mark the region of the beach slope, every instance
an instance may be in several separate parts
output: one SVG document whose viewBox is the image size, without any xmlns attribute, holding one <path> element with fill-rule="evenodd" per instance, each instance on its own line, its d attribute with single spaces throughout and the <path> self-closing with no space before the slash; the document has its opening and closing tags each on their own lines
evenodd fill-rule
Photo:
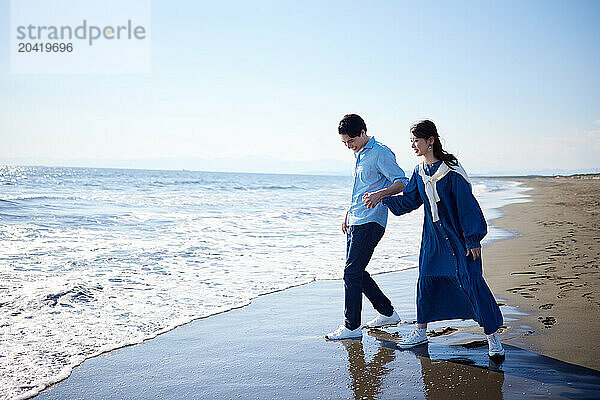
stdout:
<svg viewBox="0 0 600 400">
<path fill-rule="evenodd" d="M 517 238 L 493 243 L 485 249 L 483 260 L 485 276 L 495 295 L 506 300 L 528 314 L 521 316 L 522 323 L 531 328 L 509 340 L 512 344 L 565 361 L 600 370 L 600 254 L 600 175 L 582 175 L 569 177 L 552 177 L 516 179 L 532 189 L 529 193 L 533 202 L 512 204 L 503 208 L 504 216 L 492 221 L 493 225 L 519 233 Z"/>
</svg>

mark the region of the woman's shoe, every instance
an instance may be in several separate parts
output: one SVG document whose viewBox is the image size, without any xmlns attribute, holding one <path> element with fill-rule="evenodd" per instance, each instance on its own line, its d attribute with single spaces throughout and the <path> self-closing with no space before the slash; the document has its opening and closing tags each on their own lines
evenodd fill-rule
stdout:
<svg viewBox="0 0 600 400">
<path fill-rule="evenodd" d="M 486 335 L 487 337 L 489 348 L 488 354 L 490 358 L 501 359 L 505 357 L 505 352 L 501 343 L 500 338 L 498 332 L 494 332 L 494 333 L 490 335 Z"/>
<path fill-rule="evenodd" d="M 416 328 L 411 333 L 406 339 L 401 342 L 396 343 L 396 346 L 401 349 L 407 349 L 411 348 L 428 343 L 428 338 L 426 333 L 426 329 L 422 329 Z"/>
</svg>

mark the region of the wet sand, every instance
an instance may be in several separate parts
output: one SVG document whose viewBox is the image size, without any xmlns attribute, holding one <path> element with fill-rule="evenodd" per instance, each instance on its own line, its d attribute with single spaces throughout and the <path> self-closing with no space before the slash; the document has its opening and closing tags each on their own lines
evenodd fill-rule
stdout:
<svg viewBox="0 0 600 400">
<path fill-rule="evenodd" d="M 507 350 L 506 360 L 499 363 L 489 359 L 482 329 L 467 321 L 449 321 L 430 324 L 429 329 L 435 333 L 429 345 L 406 351 L 397 350 L 393 337 L 407 335 L 413 327 L 416 314 L 414 310 L 416 269 L 380 275 L 375 278 L 390 297 L 405 322 L 396 327 L 364 332 L 362 340 L 327 342 L 322 336 L 341 322 L 343 307 L 343 282 L 323 281 L 256 298 L 249 306 L 193 322 L 139 345 L 117 350 L 87 361 L 73 371 L 71 377 L 39 395 L 38 399 L 178 399 L 182 398 L 247 399 L 396 399 L 400 398 L 423 399 L 472 398 L 499 399 L 593 399 L 600 393 L 600 377 L 595 340 L 598 336 L 598 205 L 600 180 L 582 182 L 578 180 L 541 178 L 525 180 L 532 189 L 533 202 L 507 206 L 505 218 L 493 221 L 494 225 L 521 232 L 520 237 L 491 244 L 484 249 L 485 276 L 496 296 L 504 303 L 501 308 L 506 322 L 501 336 Z M 369 304 L 364 305 L 363 322 L 376 315 Z"/>
<path fill-rule="evenodd" d="M 493 221 L 493 225 L 519 232 L 520 238 L 493 243 L 484 249 L 484 266 L 485 276 L 495 295 L 506 300 L 528 314 L 520 317 L 525 327 L 518 332 L 508 330 L 504 334 L 507 341 L 520 347 L 568 362 L 600 370 L 600 257 L 600 175 L 572 177 L 514 179 L 533 189 L 529 193 L 533 202 L 512 204 L 504 208 L 505 216 Z"/>
<path fill-rule="evenodd" d="M 429 400 L 455 398 L 476 399 L 591 399 L 600 391 L 600 372 L 564 362 L 509 345 L 506 361 L 499 363 L 489 360 L 483 333 L 470 333 L 471 322 L 458 321 L 430 324 L 432 330 L 442 332 L 446 326 L 456 327 L 457 331 L 435 337 L 429 345 L 405 351 L 396 350 L 394 343 L 377 336 L 377 331 L 364 331 L 363 340 L 325 341 L 322 334 L 335 327 L 342 313 L 342 283 L 338 281 L 322 281 L 258 298 L 246 307 L 190 323 L 142 344 L 117 350 L 87 361 L 73 371 L 71 377 L 39 395 L 38 399 L 205 399 L 425 399 Z M 386 331 L 404 336 L 412 330 L 414 319 L 414 284 L 417 272 L 413 270 L 376 276 L 377 281 L 395 301 L 396 308 L 410 320 Z M 503 311 L 510 320 L 517 321 L 509 306 L 503 306 Z M 374 316 L 374 311 L 366 306 L 364 319 Z"/>
</svg>

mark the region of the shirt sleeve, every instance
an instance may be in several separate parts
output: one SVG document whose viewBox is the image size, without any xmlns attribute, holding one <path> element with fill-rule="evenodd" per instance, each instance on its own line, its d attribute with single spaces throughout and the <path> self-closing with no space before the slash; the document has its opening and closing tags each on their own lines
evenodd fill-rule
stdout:
<svg viewBox="0 0 600 400">
<path fill-rule="evenodd" d="M 400 195 L 388 197 L 383 199 L 382 202 L 395 215 L 401 215 L 412 211 L 418 208 L 422 205 L 422 200 L 418 190 L 417 183 L 418 175 L 415 169 L 409 181 L 405 186 L 404 190 Z"/>
<path fill-rule="evenodd" d="M 378 154 L 377 161 L 377 169 L 391 182 L 396 182 L 400 181 L 406 186 L 409 181 L 404 172 L 398 165 L 394 153 L 390 149 L 386 148 Z"/>
<path fill-rule="evenodd" d="M 451 173 L 452 185 L 452 190 L 455 196 L 459 223 L 460 223 L 467 250 L 475 248 L 481 247 L 480 243 L 487 233 L 487 224 L 480 206 L 472 192 L 471 186 L 459 173 Z"/>
</svg>

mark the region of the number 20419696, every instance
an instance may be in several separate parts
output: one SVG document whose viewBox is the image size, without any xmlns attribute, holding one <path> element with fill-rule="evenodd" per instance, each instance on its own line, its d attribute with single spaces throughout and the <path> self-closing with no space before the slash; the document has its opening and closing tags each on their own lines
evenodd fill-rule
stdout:
<svg viewBox="0 0 600 400">
<path fill-rule="evenodd" d="M 73 43 L 39 43 L 19 42 L 18 45 L 18 52 L 20 53 L 39 52 L 41 53 L 46 52 L 48 53 L 53 52 L 73 52 Z"/>
</svg>

